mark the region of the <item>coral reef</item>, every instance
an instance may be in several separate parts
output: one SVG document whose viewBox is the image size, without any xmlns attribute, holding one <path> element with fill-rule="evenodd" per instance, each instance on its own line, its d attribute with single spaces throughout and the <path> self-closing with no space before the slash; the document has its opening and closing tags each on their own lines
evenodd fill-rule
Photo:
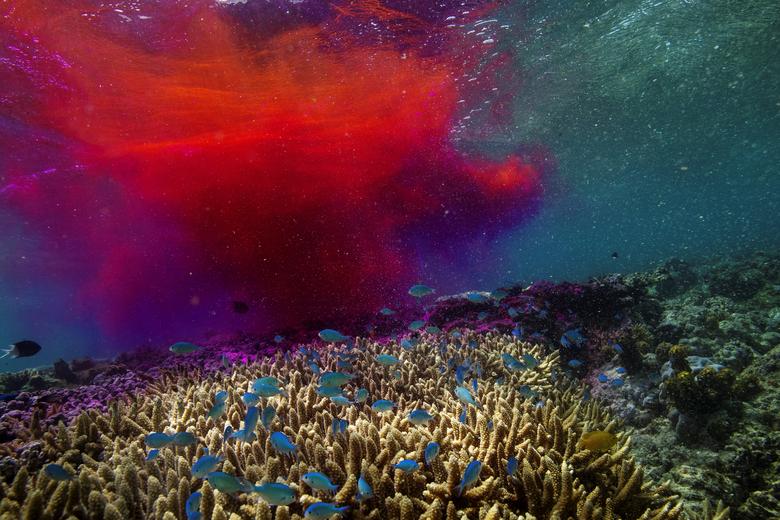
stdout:
<svg viewBox="0 0 780 520">
<path fill-rule="evenodd" d="M 349 385 L 368 389 L 371 401 L 385 397 L 397 405 L 391 413 L 378 414 L 365 405 L 340 406 L 315 392 L 316 382 L 303 355 L 284 355 L 232 366 L 230 370 L 210 372 L 165 370 L 141 393 L 112 403 L 106 413 L 95 409 L 82 412 L 72 424 L 43 428 L 34 415 L 26 439 L 37 446 L 36 455 L 3 474 L 0 518 L 157 518 L 167 520 L 184 517 L 184 503 L 192 491 L 201 491 L 203 519 L 301 518 L 304 507 L 325 498 L 301 483 L 302 473 L 323 470 L 340 487 L 332 501 L 351 506 L 350 518 L 489 518 L 668 519 L 682 517 L 683 505 L 666 486 L 650 483 L 629 452 L 630 439 L 596 400 L 584 400 L 583 388 L 572 381 L 553 381 L 559 355 L 504 335 L 489 334 L 445 340 L 431 335 L 411 349 L 358 340 L 349 357 L 356 378 Z M 272 375 L 282 380 L 289 397 L 277 396 L 267 400 L 279 413 L 268 428 L 286 433 L 296 445 L 300 456 L 294 460 L 277 454 L 269 442 L 270 431 L 258 427 L 254 443 L 223 440 L 224 418 L 215 422 L 206 415 L 216 391 L 228 389 L 227 424 L 237 431 L 246 410 L 239 397 L 256 377 Z M 224 494 L 202 480 L 193 478 L 189 469 L 206 448 L 225 457 L 221 471 L 245 477 L 252 482 L 286 481 L 297 493 L 297 502 L 272 509 L 254 494 Z M 458 418 L 463 407 L 453 393 L 455 382 L 451 371 L 439 369 L 450 359 L 463 360 L 467 357 L 483 369 L 476 398 L 481 408 L 469 407 L 463 423 Z M 193 432 L 199 440 L 196 446 L 162 448 L 159 458 L 146 462 L 144 436 L 152 431 Z M 617 434 L 618 444 L 610 452 L 592 452 L 578 446 L 583 432 L 603 429 Z M 438 441 L 442 452 L 429 466 L 408 474 L 392 467 L 403 458 L 420 461 L 427 442 Z M 507 373 L 501 359 L 503 354 L 531 354 L 540 362 L 536 368 Z M 454 491 L 469 460 L 480 460 L 483 464 L 479 480 L 460 496 Z M 40 468 L 50 460 L 60 464 L 77 477 L 64 483 L 49 479 Z M 435 418 L 426 426 L 413 426 L 405 417 L 415 406 L 429 409 Z M 355 498 L 357 476 L 362 474 L 374 490 L 374 496 L 359 503 Z M 321 351 L 323 369 L 336 370 L 340 352 L 333 347 Z M 373 359 L 378 352 L 399 356 L 401 364 L 388 370 Z M 333 433 L 331 420 L 344 417 L 350 423 L 345 433 Z M 519 461 L 517 473 L 509 477 L 504 468 L 511 455 Z M 518 385 L 529 385 L 537 397 L 525 398 L 517 390 Z"/>
</svg>

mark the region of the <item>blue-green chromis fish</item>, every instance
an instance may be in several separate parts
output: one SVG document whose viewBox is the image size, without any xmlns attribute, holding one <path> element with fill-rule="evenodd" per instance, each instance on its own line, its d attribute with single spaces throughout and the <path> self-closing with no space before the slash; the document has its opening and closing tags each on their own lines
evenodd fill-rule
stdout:
<svg viewBox="0 0 780 520">
<path fill-rule="evenodd" d="M 182 431 L 184 432 L 179 432 L 173 435 L 172 439 L 172 443 L 177 446 L 183 447 L 186 446 L 191 446 L 197 443 L 197 438 L 192 432 Z"/>
<path fill-rule="evenodd" d="M 395 365 L 400 363 L 400 359 L 394 356 L 387 354 L 380 354 L 375 357 L 377 362 L 385 366 L 390 366 Z"/>
<path fill-rule="evenodd" d="M 433 419 L 432 415 L 426 411 L 422 409 L 416 409 L 409 413 L 407 418 L 412 424 L 417 425 L 424 425 Z"/>
<path fill-rule="evenodd" d="M 71 480 L 75 477 L 62 466 L 58 464 L 50 463 L 45 466 L 44 471 L 47 476 L 52 479 L 58 481 L 67 481 Z"/>
<path fill-rule="evenodd" d="M 223 401 L 221 402 L 218 401 L 212 406 L 207 415 L 207 417 L 215 420 L 224 414 L 226 409 L 226 402 Z"/>
<path fill-rule="evenodd" d="M 249 407 L 257 405 L 260 401 L 260 397 L 256 394 L 249 392 L 242 394 L 242 400 L 245 405 Z"/>
<path fill-rule="evenodd" d="M 218 471 L 209 473 L 206 477 L 210 485 L 221 492 L 231 494 L 243 491 L 244 492 L 252 491 L 252 487 L 248 490 L 245 482 L 241 479 L 233 475 Z"/>
<path fill-rule="evenodd" d="M 200 492 L 193 492 L 188 498 L 185 504 L 185 513 L 188 520 L 199 520 L 202 516 L 200 512 L 200 507 L 202 495 Z"/>
<path fill-rule="evenodd" d="M 261 415 L 261 423 L 265 429 L 269 429 L 269 428 L 273 421 L 276 416 L 276 412 L 273 406 L 268 405 L 264 408 Z"/>
<path fill-rule="evenodd" d="M 470 391 L 466 388 L 461 386 L 457 386 L 455 390 L 455 394 L 460 401 L 466 404 L 474 406 L 480 409 L 480 406 L 475 400 L 473 396 Z"/>
<path fill-rule="evenodd" d="M 354 397 L 354 401 L 357 403 L 361 403 L 365 402 L 368 398 L 369 394 L 368 390 L 364 388 L 360 388 L 355 392 Z"/>
<path fill-rule="evenodd" d="M 269 504 L 278 506 L 289 505 L 295 501 L 295 492 L 287 485 L 280 483 L 267 483 L 265 484 L 254 486 L 254 492 L 258 493 L 263 500 Z"/>
<path fill-rule="evenodd" d="M 431 294 L 435 291 L 434 289 L 425 285 L 421 284 L 418 284 L 411 286 L 408 292 L 412 297 L 421 298 Z"/>
<path fill-rule="evenodd" d="M 478 480 L 481 470 L 482 465 L 480 461 L 476 460 L 472 460 L 465 470 L 461 481 L 457 488 L 457 496 L 461 495 L 463 491 L 472 485 Z"/>
<path fill-rule="evenodd" d="M 339 514 L 349 510 L 348 506 L 339 507 L 333 504 L 322 502 L 318 502 L 306 508 L 304 514 L 304 518 L 310 520 L 326 520 L 331 518 L 335 514 Z"/>
<path fill-rule="evenodd" d="M 338 331 L 333 329 L 322 329 L 317 335 L 324 341 L 333 343 L 346 341 L 349 337 L 345 336 Z"/>
<path fill-rule="evenodd" d="M 410 331 L 416 331 L 420 330 L 424 325 L 425 327 L 425 321 L 421 320 L 416 320 L 412 322 L 411 322 L 408 327 Z"/>
<path fill-rule="evenodd" d="M 415 461 L 410 459 L 403 459 L 393 466 L 396 469 L 403 471 L 407 473 L 411 473 L 419 468 L 419 464 Z"/>
<path fill-rule="evenodd" d="M 324 474 L 320 472 L 309 472 L 302 475 L 301 480 L 314 490 L 326 491 L 334 493 L 338 490 L 338 486 L 330 481 L 330 479 Z"/>
<path fill-rule="evenodd" d="M 371 487 L 365 479 L 363 475 L 361 474 L 358 480 L 358 492 L 356 496 L 356 500 L 360 501 L 373 497 L 373 491 Z"/>
<path fill-rule="evenodd" d="M 185 354 L 194 352 L 200 350 L 201 347 L 189 342 L 177 342 L 170 346 L 169 349 L 172 353 L 177 354 Z"/>
<path fill-rule="evenodd" d="M 375 412 L 381 413 L 391 411 L 395 405 L 392 401 L 381 399 L 383 400 L 378 400 L 373 403 L 371 407 Z"/>
<path fill-rule="evenodd" d="M 342 395 L 338 395 L 333 397 L 332 398 L 331 396 L 330 401 L 339 406 L 348 406 L 352 404 L 352 403 L 349 399 Z"/>
<path fill-rule="evenodd" d="M 355 376 L 341 372 L 327 372 L 320 375 L 319 380 L 320 385 L 325 386 L 333 387 L 342 386 L 348 383 Z"/>
<path fill-rule="evenodd" d="M 193 478 L 205 478 L 210 473 L 214 472 L 223 459 L 221 457 L 207 454 L 199 458 L 193 465 L 191 469 L 191 474 Z"/>
<path fill-rule="evenodd" d="M 171 443 L 173 438 L 167 434 L 159 432 L 153 432 L 145 436 L 145 442 L 146 445 L 152 448 L 161 448 Z"/>
<path fill-rule="evenodd" d="M 275 450 L 284 455 L 288 455 L 295 456 L 297 448 L 292 442 L 284 433 L 280 432 L 273 432 L 270 437 L 270 441 Z"/>
<path fill-rule="evenodd" d="M 230 394 L 227 391 L 223 390 L 216 392 L 214 399 L 215 403 L 225 402 Z"/>
<path fill-rule="evenodd" d="M 316 390 L 317 394 L 323 397 L 334 397 L 343 393 L 340 387 L 318 386 Z"/>
<path fill-rule="evenodd" d="M 424 453 L 424 458 L 426 465 L 430 466 L 431 462 L 438 456 L 440 449 L 439 443 L 431 441 L 427 444 Z"/>
<path fill-rule="evenodd" d="M 148 452 L 148 453 L 145 459 L 147 461 L 151 461 L 158 457 L 159 453 L 159 449 L 153 449 Z"/>
</svg>

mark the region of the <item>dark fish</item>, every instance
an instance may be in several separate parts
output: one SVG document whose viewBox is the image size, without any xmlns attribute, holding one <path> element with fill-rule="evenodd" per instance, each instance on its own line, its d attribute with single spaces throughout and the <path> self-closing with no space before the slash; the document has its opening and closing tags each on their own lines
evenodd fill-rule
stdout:
<svg viewBox="0 0 780 520">
<path fill-rule="evenodd" d="M 617 259 L 619 256 L 618 252 L 613 252 L 611 256 L 613 259 Z"/>
<path fill-rule="evenodd" d="M 12 358 L 29 357 L 33 356 L 41 350 L 41 346 L 36 342 L 29 340 L 23 340 L 9 345 L 11 348 L 3 350 L 4 354 L 0 358 L 1 359 L 9 355 Z"/>
<path fill-rule="evenodd" d="M 232 304 L 232 308 L 235 313 L 240 314 L 245 314 L 249 311 L 249 307 L 247 303 L 242 301 L 233 301 Z"/>
</svg>

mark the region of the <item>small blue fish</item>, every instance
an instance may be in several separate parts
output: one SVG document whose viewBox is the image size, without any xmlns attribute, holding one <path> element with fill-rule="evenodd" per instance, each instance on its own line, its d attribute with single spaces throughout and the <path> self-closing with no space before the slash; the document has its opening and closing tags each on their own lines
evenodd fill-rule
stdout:
<svg viewBox="0 0 780 520">
<path fill-rule="evenodd" d="M 395 405 L 392 401 L 388 400 L 381 399 L 374 402 L 371 407 L 373 411 L 381 413 L 387 412 L 392 410 Z"/>
<path fill-rule="evenodd" d="M 161 448 L 171 443 L 173 438 L 167 434 L 159 432 L 153 432 L 145 436 L 145 444 L 152 448 Z"/>
<path fill-rule="evenodd" d="M 345 336 L 338 331 L 333 329 L 322 329 L 317 335 L 324 341 L 332 343 L 344 342 L 350 339 L 346 336 Z"/>
<path fill-rule="evenodd" d="M 254 432 L 257 426 L 259 418 L 260 412 L 257 407 L 248 407 L 244 420 L 244 429 L 248 432 Z"/>
<path fill-rule="evenodd" d="M 200 492 L 192 492 L 185 503 L 185 512 L 187 520 L 200 520 L 202 517 L 200 510 L 200 507 L 202 495 Z"/>
<path fill-rule="evenodd" d="M 583 393 L 582 401 L 585 402 L 589 401 L 591 398 L 591 392 L 590 387 L 586 387 Z"/>
<path fill-rule="evenodd" d="M 225 355 L 223 354 L 221 357 L 221 362 L 224 368 L 229 368 L 230 366 L 230 362 L 229 358 Z"/>
<path fill-rule="evenodd" d="M 509 294 L 506 290 L 502 289 L 496 289 L 490 293 L 491 297 L 498 301 L 500 301 L 507 297 Z"/>
<path fill-rule="evenodd" d="M 270 437 L 270 441 L 275 450 L 284 455 L 296 456 L 297 446 L 282 432 L 273 432 Z"/>
<path fill-rule="evenodd" d="M 419 468 L 419 464 L 415 461 L 410 459 L 403 459 L 393 466 L 396 469 L 403 471 L 407 473 L 411 473 Z"/>
<path fill-rule="evenodd" d="M 459 422 L 466 425 L 467 421 L 468 411 L 467 406 L 464 405 L 464 406 L 460 415 L 459 416 Z"/>
<path fill-rule="evenodd" d="M 461 482 L 457 487 L 457 496 L 461 495 L 465 489 L 473 485 L 478 480 L 481 470 L 482 465 L 480 461 L 476 460 L 472 460 L 468 465 L 464 472 Z"/>
<path fill-rule="evenodd" d="M 407 419 L 413 424 L 418 426 L 421 425 L 425 425 L 433 419 L 433 416 L 425 410 L 421 409 L 416 409 L 409 413 Z"/>
<path fill-rule="evenodd" d="M 459 365 L 456 369 L 455 376 L 457 385 L 461 387 L 463 383 L 468 372 L 468 370 L 465 366 L 461 365 Z"/>
<path fill-rule="evenodd" d="M 185 431 L 175 433 L 172 438 L 172 442 L 174 445 L 182 447 L 195 445 L 198 439 L 193 433 Z"/>
<path fill-rule="evenodd" d="M 289 397 L 288 393 L 284 389 L 274 385 L 259 383 L 256 381 L 252 386 L 253 393 L 262 398 L 266 398 L 281 395 L 285 397 Z"/>
<path fill-rule="evenodd" d="M 480 409 L 480 406 L 475 400 L 473 396 L 470 391 L 466 388 L 461 386 L 457 386 L 455 390 L 455 394 L 460 401 L 466 404 L 474 406 Z"/>
<path fill-rule="evenodd" d="M 523 328 L 518 326 L 519 327 L 515 327 L 512 331 L 512 334 L 514 337 L 521 338 L 524 336 L 524 332 Z"/>
<path fill-rule="evenodd" d="M 228 392 L 224 390 L 223 390 L 216 392 L 214 399 L 215 403 L 225 402 L 229 396 Z"/>
<path fill-rule="evenodd" d="M 253 491 L 259 494 L 262 499 L 270 505 L 281 506 L 292 504 L 295 500 L 295 492 L 288 486 L 281 483 L 272 482 L 254 486 Z"/>
<path fill-rule="evenodd" d="M 355 377 L 355 376 L 341 372 L 327 372 L 320 375 L 319 379 L 319 383 L 324 386 L 336 387 L 337 386 L 342 386 L 346 384 Z"/>
<path fill-rule="evenodd" d="M 435 326 L 429 326 L 425 329 L 427 333 L 432 334 L 437 334 L 441 333 L 441 329 L 439 327 Z"/>
<path fill-rule="evenodd" d="M 390 366 L 395 365 L 400 363 L 400 359 L 394 356 L 387 354 L 380 354 L 375 357 L 377 362 L 385 366 Z"/>
<path fill-rule="evenodd" d="M 566 348 L 570 348 L 579 347 L 585 342 L 585 337 L 581 333 L 581 329 L 577 328 L 566 331 L 561 337 L 560 341 L 562 345 Z"/>
<path fill-rule="evenodd" d="M 148 453 L 145 459 L 147 461 L 151 461 L 158 457 L 159 453 L 159 449 L 153 449 L 148 452 Z"/>
<path fill-rule="evenodd" d="M 618 388 L 623 386 L 624 384 L 624 382 L 622 378 L 617 378 L 613 380 L 610 383 L 612 387 Z"/>
<path fill-rule="evenodd" d="M 351 364 L 346 360 L 342 359 L 338 359 L 337 362 L 337 369 L 343 371 L 348 371 L 352 369 L 353 368 Z"/>
<path fill-rule="evenodd" d="M 388 316 L 395 314 L 395 310 L 394 312 L 392 309 L 385 307 L 379 311 L 381 315 Z"/>
<path fill-rule="evenodd" d="M 221 402 L 218 401 L 212 406 L 207 415 L 207 417 L 215 420 L 225 413 L 226 406 L 226 402 L 223 401 Z"/>
<path fill-rule="evenodd" d="M 477 316 L 477 320 L 482 321 L 486 319 L 489 315 L 489 312 L 485 311 L 480 311 Z"/>
<path fill-rule="evenodd" d="M 261 415 L 261 423 L 265 429 L 269 429 L 273 421 L 276 416 L 276 411 L 273 406 L 268 405 L 264 408 Z"/>
<path fill-rule="evenodd" d="M 317 394 L 323 397 L 329 397 L 331 398 L 342 394 L 342 389 L 339 387 L 322 386 L 318 386 L 316 390 Z"/>
<path fill-rule="evenodd" d="M 508 353 L 503 353 L 501 356 L 504 364 L 508 369 L 512 371 L 516 371 L 525 370 L 526 366 L 520 361 L 510 354 Z"/>
<path fill-rule="evenodd" d="M 507 310 L 508 315 L 512 318 L 516 318 L 519 314 L 519 312 L 513 307 L 509 307 Z"/>
<path fill-rule="evenodd" d="M 518 390 L 521 396 L 525 397 L 526 398 L 532 398 L 536 396 L 537 392 L 532 389 L 529 385 L 526 384 L 519 387 Z"/>
<path fill-rule="evenodd" d="M 408 327 L 410 331 L 417 331 L 423 327 L 424 325 L 425 327 L 425 321 L 421 320 L 416 320 L 412 322 L 411 322 Z"/>
<path fill-rule="evenodd" d="M 274 342 L 278 344 L 282 343 L 284 341 L 284 337 L 281 335 L 276 335 L 274 338 Z"/>
<path fill-rule="evenodd" d="M 188 342 L 176 342 L 169 347 L 170 351 L 175 354 L 186 354 L 194 352 L 200 350 L 201 347 L 192 343 Z"/>
<path fill-rule="evenodd" d="M 514 456 L 510 456 L 508 460 L 507 461 L 506 471 L 508 476 L 513 476 L 517 470 L 518 468 L 518 459 Z"/>
<path fill-rule="evenodd" d="M 334 436 L 337 434 L 346 432 L 348 424 L 348 420 L 344 419 L 334 418 L 332 421 L 332 432 Z"/>
<path fill-rule="evenodd" d="M 572 359 L 567 362 L 568 366 L 575 369 L 579 367 L 583 364 L 583 362 L 577 359 Z"/>
<path fill-rule="evenodd" d="M 326 475 L 320 472 L 309 472 L 302 475 L 301 480 L 314 490 L 323 491 L 327 491 L 334 494 L 338 489 L 338 485 L 332 483 Z"/>
<path fill-rule="evenodd" d="M 361 403 L 365 402 L 368 398 L 369 397 L 369 393 L 367 389 L 363 388 L 360 388 L 355 392 L 354 397 L 354 401 L 357 403 Z"/>
<path fill-rule="evenodd" d="M 260 396 L 251 392 L 247 392 L 242 395 L 242 400 L 244 404 L 248 407 L 257 405 L 260 401 Z"/>
<path fill-rule="evenodd" d="M 371 487 L 365 479 L 363 475 L 361 474 L 358 480 L 358 492 L 356 496 L 356 500 L 360 501 L 373 497 L 373 491 Z"/>
<path fill-rule="evenodd" d="M 348 398 L 342 395 L 336 395 L 338 396 L 331 397 L 330 400 L 335 404 L 339 406 L 348 406 L 352 404 L 353 404 Z"/>
<path fill-rule="evenodd" d="M 478 392 L 478 382 L 477 378 L 473 378 L 472 381 L 472 387 L 474 394 L 477 394 Z"/>
<path fill-rule="evenodd" d="M 52 479 L 58 481 L 67 481 L 71 480 L 75 477 L 62 466 L 58 464 L 50 463 L 45 466 L 44 471 L 47 476 Z"/>
<path fill-rule="evenodd" d="M 481 293 L 472 291 L 466 293 L 466 298 L 469 302 L 479 304 L 484 303 L 488 301 L 487 297 Z"/>
<path fill-rule="evenodd" d="M 228 424 L 225 428 L 223 432 L 223 443 L 227 443 L 228 439 L 232 438 L 234 432 L 232 426 Z"/>
<path fill-rule="evenodd" d="M 528 353 L 526 353 L 522 355 L 522 356 L 524 363 L 528 369 L 532 369 L 536 368 L 539 364 L 538 360 L 532 355 Z"/>
<path fill-rule="evenodd" d="M 403 339 L 400 344 L 402 348 L 406 350 L 410 350 L 414 346 L 411 340 L 407 339 Z"/>
<path fill-rule="evenodd" d="M 278 378 L 271 376 L 267 376 L 257 379 L 253 384 L 260 385 L 267 385 L 279 387 L 283 384 Z"/>
<path fill-rule="evenodd" d="M 608 382 L 609 378 L 603 373 L 601 373 L 597 376 L 597 380 L 602 383 L 604 383 Z"/>
<path fill-rule="evenodd" d="M 214 472 L 223 459 L 221 457 L 207 454 L 205 454 L 194 463 L 191 469 L 191 474 L 193 478 L 205 478 L 210 473 Z"/>
<path fill-rule="evenodd" d="M 224 493 L 231 494 L 243 491 L 247 492 L 247 485 L 243 480 L 233 475 L 223 472 L 217 471 L 209 473 L 205 478 L 206 478 L 211 486 Z"/>
<path fill-rule="evenodd" d="M 627 370 L 623 367 L 617 367 L 616 370 L 617 373 L 620 374 L 624 374 L 626 371 Z"/>
<path fill-rule="evenodd" d="M 625 351 L 624 350 L 622 346 L 618 343 L 614 343 L 613 342 L 612 347 L 616 353 L 621 354 Z"/>
<path fill-rule="evenodd" d="M 429 466 L 432 462 L 438 456 L 440 449 L 439 443 L 431 441 L 427 444 L 424 453 L 424 460 L 426 465 Z"/>
<path fill-rule="evenodd" d="M 412 296 L 416 298 L 421 298 L 431 294 L 435 291 L 433 288 L 420 284 L 413 285 L 409 290 L 408 293 Z"/>
<path fill-rule="evenodd" d="M 315 376 L 319 375 L 321 371 L 320 367 L 314 362 L 313 361 L 308 364 L 309 369 L 312 371 Z"/>
<path fill-rule="evenodd" d="M 315 520 L 326 520 L 331 518 L 335 514 L 340 514 L 349 510 L 348 506 L 339 507 L 333 504 L 322 502 L 318 502 L 306 508 L 304 515 L 304 519 Z"/>
</svg>

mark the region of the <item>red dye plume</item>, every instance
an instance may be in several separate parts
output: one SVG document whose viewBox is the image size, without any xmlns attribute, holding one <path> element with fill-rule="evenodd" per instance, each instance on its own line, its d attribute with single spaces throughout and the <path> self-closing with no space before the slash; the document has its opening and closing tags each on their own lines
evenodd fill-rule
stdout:
<svg viewBox="0 0 780 520">
<path fill-rule="evenodd" d="M 8 191 L 30 175 L 32 159 L 23 155 L 6 173 L 6 193 L 16 209 L 41 221 L 40 232 L 56 238 L 68 233 L 72 246 L 87 252 L 92 274 L 82 297 L 100 311 L 102 323 L 117 332 L 133 327 L 157 328 L 191 312 L 193 304 L 215 309 L 215 299 L 229 295 L 249 300 L 257 322 L 294 323 L 312 319 L 340 321 L 383 306 L 391 295 L 417 278 L 420 259 L 415 245 L 426 240 L 430 248 L 509 228 L 534 207 L 540 188 L 541 161 L 518 155 L 499 162 L 464 156 L 449 140 L 461 96 L 456 79 L 464 74 L 461 57 L 442 52 L 414 52 L 407 44 L 419 37 L 407 32 L 404 49 L 379 43 L 362 44 L 356 30 L 344 31 L 345 9 L 334 9 L 328 24 L 301 26 L 247 41 L 248 30 L 210 3 L 177 14 L 155 12 L 147 27 L 140 19 L 123 24 L 107 15 L 83 16 L 84 6 L 51 14 L 43 1 L 29 1 L 9 14 L 2 29 L 46 54 L 37 72 L 43 79 L 15 74 L 14 87 L 33 91 L 30 96 L 6 105 L 32 135 L 55 135 L 51 163 L 77 165 L 76 174 L 43 176 L 35 182 L 45 186 Z M 394 13 L 374 1 L 361 16 L 384 21 Z M 401 20 L 416 27 L 426 23 L 409 14 Z M 19 145 L 0 132 L 2 147 Z M 79 208 L 84 218 L 73 218 L 72 207 Z"/>
</svg>

